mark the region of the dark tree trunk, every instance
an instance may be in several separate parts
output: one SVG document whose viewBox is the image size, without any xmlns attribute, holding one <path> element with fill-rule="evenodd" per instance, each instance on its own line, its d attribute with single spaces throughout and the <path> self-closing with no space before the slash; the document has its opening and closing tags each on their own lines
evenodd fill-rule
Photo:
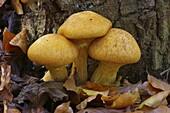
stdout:
<svg viewBox="0 0 170 113">
<path fill-rule="evenodd" d="M 21 16 L 21 27 L 25 27 L 28 29 L 29 45 L 39 37 L 45 34 L 49 33 L 56 32 L 58 28 L 64 21 L 68 16 L 74 13 L 79 11 L 90 10 L 94 11 L 106 17 L 112 21 L 114 27 L 118 27 L 126 30 L 134 36 L 138 43 L 141 49 L 142 53 L 142 58 L 138 63 L 124 66 L 120 69 L 119 74 L 125 77 L 128 77 L 131 82 L 135 82 L 141 80 L 145 80 L 146 78 L 147 72 L 158 77 L 165 78 L 167 74 L 160 76 L 160 73 L 170 68 L 170 0 L 39 0 L 38 5 L 36 6 L 34 12 L 30 10 L 27 5 L 24 5 L 24 15 Z M 89 65 L 89 74 L 91 74 L 95 68 L 96 64 L 90 60 Z"/>
</svg>

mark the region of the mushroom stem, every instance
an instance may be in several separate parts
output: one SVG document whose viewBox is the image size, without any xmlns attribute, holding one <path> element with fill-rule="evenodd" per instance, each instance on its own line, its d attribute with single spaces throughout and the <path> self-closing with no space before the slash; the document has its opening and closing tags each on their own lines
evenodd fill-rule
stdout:
<svg viewBox="0 0 170 113">
<path fill-rule="evenodd" d="M 118 64 L 107 62 L 102 61 L 98 66 L 94 73 L 93 74 L 91 80 L 93 82 L 98 83 L 103 86 L 109 86 L 114 84 L 116 80 L 117 73 L 119 69 L 123 64 Z"/>
<path fill-rule="evenodd" d="M 87 69 L 87 64 L 88 54 L 87 50 L 90 43 L 93 39 L 82 39 L 80 40 L 74 40 L 72 41 L 76 44 L 79 51 L 79 53 L 78 57 L 74 60 L 73 64 L 74 64 L 78 75 L 78 79 L 81 84 L 86 82 L 88 78 Z"/>
<path fill-rule="evenodd" d="M 47 78 L 51 78 L 52 80 L 59 81 L 63 81 L 63 82 L 68 78 L 68 74 L 67 70 L 65 66 L 55 67 L 57 66 L 46 66 L 46 67 L 48 70 L 49 71 L 45 74 L 43 78 L 48 76 L 52 76 Z"/>
</svg>

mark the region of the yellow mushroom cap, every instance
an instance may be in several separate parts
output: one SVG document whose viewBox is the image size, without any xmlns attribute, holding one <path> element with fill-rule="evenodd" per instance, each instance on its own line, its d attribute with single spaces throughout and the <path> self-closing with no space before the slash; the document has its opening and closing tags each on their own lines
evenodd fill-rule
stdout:
<svg viewBox="0 0 170 113">
<path fill-rule="evenodd" d="M 58 34 L 49 34 L 45 35 L 36 40 L 29 48 L 27 54 L 28 54 L 28 58 L 32 61 L 39 64 L 53 66 L 59 65 L 58 66 L 66 64 L 73 62 L 73 61 L 78 55 L 78 50 L 74 44 L 63 36 L 62 36 Z"/>
<path fill-rule="evenodd" d="M 108 31 L 112 26 L 112 25 L 111 21 L 104 17 L 94 12 L 90 11 L 82 11 L 84 12 L 80 12 L 73 14 L 62 24 L 58 30 L 58 34 L 60 34 L 68 38 L 73 39 L 82 39 L 89 38 L 100 37 L 106 34 Z"/>
<path fill-rule="evenodd" d="M 139 47 L 136 41 L 132 35 L 126 31 L 121 29 L 115 28 L 111 28 L 105 36 L 95 40 L 90 44 L 89 49 L 89 55 L 93 58 L 101 61 L 112 62 L 122 64 L 128 64 L 137 62 L 140 58 L 141 56 L 141 52 Z"/>
</svg>

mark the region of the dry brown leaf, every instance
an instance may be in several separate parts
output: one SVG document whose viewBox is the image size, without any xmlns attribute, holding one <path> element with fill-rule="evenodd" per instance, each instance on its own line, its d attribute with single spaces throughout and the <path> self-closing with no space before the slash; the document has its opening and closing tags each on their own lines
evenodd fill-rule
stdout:
<svg viewBox="0 0 170 113">
<path fill-rule="evenodd" d="M 75 104 L 78 104 L 80 102 L 80 98 L 79 93 L 77 89 L 76 82 L 76 74 L 75 67 L 73 64 L 72 67 L 71 73 L 67 80 L 65 82 L 63 86 L 65 87 L 68 92 L 68 93 L 70 97 L 71 102 Z"/>
<path fill-rule="evenodd" d="M 82 88 L 96 91 L 105 91 L 109 89 L 109 87 L 104 87 L 96 83 L 92 82 L 87 82 L 81 86 Z"/>
<path fill-rule="evenodd" d="M 133 112 L 124 112 L 127 113 L 146 113 L 143 111 L 135 111 Z"/>
<path fill-rule="evenodd" d="M 106 106 L 111 106 L 113 102 L 117 99 L 119 99 L 117 98 L 121 95 L 119 94 L 112 96 L 102 96 L 102 100 L 104 101 Z"/>
<path fill-rule="evenodd" d="M 14 34 L 10 32 L 9 32 L 7 28 L 5 28 L 3 32 L 3 40 L 2 47 L 3 51 L 8 52 L 18 49 L 18 48 L 9 44 L 9 43 L 15 36 L 15 34 Z"/>
<path fill-rule="evenodd" d="M 3 113 L 21 113 L 18 109 L 9 107 L 7 103 L 7 101 L 3 101 L 4 110 Z"/>
<path fill-rule="evenodd" d="M 156 94 L 147 99 L 139 105 L 136 109 L 140 109 L 144 106 L 146 106 L 150 107 L 155 108 L 159 106 L 160 106 L 160 105 L 166 98 L 169 94 L 170 92 L 170 90 L 165 90 L 167 91 L 163 91 Z"/>
<path fill-rule="evenodd" d="M 8 110 L 7 108 L 7 113 L 21 113 L 18 109 L 14 108 L 9 108 Z"/>
<path fill-rule="evenodd" d="M 70 102 L 65 102 L 67 103 L 63 103 L 56 108 L 54 112 L 55 113 L 73 113 L 73 111 L 71 107 L 70 106 Z"/>
<path fill-rule="evenodd" d="M 72 91 L 77 93 L 78 92 L 77 89 L 76 82 L 74 74 L 75 74 L 75 69 L 72 68 L 72 71 L 70 75 L 66 81 L 65 82 L 63 86 L 65 87 L 67 91 Z"/>
<path fill-rule="evenodd" d="M 10 101 L 10 103 L 13 99 L 13 95 L 6 87 L 5 85 L 1 91 L 0 89 L 0 99 L 1 101 L 6 100 Z"/>
<path fill-rule="evenodd" d="M 23 28 L 21 32 L 16 35 L 9 43 L 10 44 L 13 46 L 17 46 L 21 48 L 24 53 L 28 52 L 27 51 L 28 46 L 27 45 L 27 39 L 26 35 L 27 31 L 26 28 Z"/>
<path fill-rule="evenodd" d="M 146 88 L 149 94 L 152 95 L 153 95 L 161 91 L 160 89 L 155 88 L 147 81 L 142 84 L 146 87 Z"/>
<path fill-rule="evenodd" d="M 150 75 L 148 75 L 148 82 L 155 88 L 163 90 L 169 90 L 170 89 L 170 85 L 169 84 L 157 79 L 157 78 L 154 77 Z"/>
<path fill-rule="evenodd" d="M 22 15 L 23 14 L 23 10 L 22 6 L 20 2 L 20 0 L 11 0 L 13 6 L 15 10 L 18 15 Z"/>
<path fill-rule="evenodd" d="M 109 94 L 109 90 L 99 91 L 92 90 L 81 88 L 83 87 L 77 87 L 77 89 L 81 92 L 82 90 L 84 94 L 85 93 L 87 96 L 91 96 L 95 95 L 100 94 L 103 96 L 107 96 Z"/>
<path fill-rule="evenodd" d="M 5 85 L 8 90 L 9 88 L 10 78 L 11 70 L 11 66 L 6 64 L 2 64 L 1 66 L 1 70 L 2 74 L 1 77 L 1 81 L 0 90 L 2 90 Z"/>
<path fill-rule="evenodd" d="M 170 113 L 170 108 L 169 108 L 166 106 L 159 106 L 159 107 L 153 110 L 147 111 L 144 112 L 146 113 Z"/>
<path fill-rule="evenodd" d="M 132 105 L 139 101 L 140 97 L 140 95 L 138 91 L 138 89 L 136 89 L 135 92 L 131 92 L 130 89 L 128 92 L 121 95 L 113 102 L 111 106 L 107 106 L 108 108 L 112 108 L 119 109 L 124 108 L 128 106 Z"/>
<path fill-rule="evenodd" d="M 112 87 L 108 88 L 110 87 L 104 87 L 99 85 L 95 83 L 92 83 L 88 82 L 86 83 L 81 87 L 77 87 L 78 91 L 79 89 L 81 99 L 85 99 L 78 105 L 77 106 L 78 109 L 83 109 L 87 106 L 87 102 L 89 106 L 103 106 L 112 104 L 114 100 L 116 100 L 120 95 L 118 94 L 120 94 L 116 88 Z M 108 95 L 110 94 L 111 96 Z"/>
<path fill-rule="evenodd" d="M 0 100 L 5 100 L 12 101 L 13 100 L 13 96 L 11 92 L 10 93 L 9 85 L 10 81 L 11 67 L 10 65 L 2 64 L 1 67 L 1 71 L 2 73 L 1 78 L 0 93 Z"/>
<path fill-rule="evenodd" d="M 86 108 L 88 103 L 94 100 L 99 96 L 100 100 L 101 99 L 101 95 L 100 94 L 96 94 L 96 95 L 91 96 L 87 98 L 77 105 L 76 107 L 78 110 L 82 110 L 82 109 Z"/>
<path fill-rule="evenodd" d="M 110 109 L 102 107 L 99 107 L 95 108 L 89 108 L 78 111 L 77 113 L 145 113 L 141 111 L 130 112 L 126 112 L 126 109 L 120 109 L 122 110 L 114 109 Z"/>
<path fill-rule="evenodd" d="M 119 88 L 119 92 L 123 94 L 129 91 L 130 90 L 131 91 L 135 91 L 137 87 L 138 90 L 143 89 L 143 85 L 141 81 L 137 82 L 139 83 L 133 84 L 129 83 L 126 79 L 126 83 L 124 83 L 124 86 Z"/>
<path fill-rule="evenodd" d="M 119 90 L 117 88 L 113 87 L 104 87 L 96 83 L 91 82 L 87 82 L 81 86 L 83 89 L 88 89 L 89 90 L 96 91 L 100 92 L 109 90 L 108 96 L 114 96 L 120 94 Z"/>
<path fill-rule="evenodd" d="M 34 105 L 39 106 L 43 106 L 50 97 L 54 102 L 61 101 L 66 101 L 68 100 L 68 96 L 64 88 L 63 87 L 63 83 L 61 82 L 48 81 L 50 82 L 45 82 L 38 84 L 39 83 L 30 84 L 26 86 L 22 89 L 20 93 L 15 99 L 19 104 L 23 103 L 28 100 L 34 104 Z"/>
<path fill-rule="evenodd" d="M 3 101 L 4 110 L 3 113 L 7 113 L 7 102 L 5 101 Z"/>
<path fill-rule="evenodd" d="M 0 7 L 2 7 L 2 6 L 5 2 L 7 0 L 0 0 Z"/>
<path fill-rule="evenodd" d="M 45 108 L 41 106 L 37 106 L 37 107 L 29 105 L 25 105 L 22 110 L 22 113 L 50 113 L 46 110 L 48 109 L 45 109 Z"/>
</svg>

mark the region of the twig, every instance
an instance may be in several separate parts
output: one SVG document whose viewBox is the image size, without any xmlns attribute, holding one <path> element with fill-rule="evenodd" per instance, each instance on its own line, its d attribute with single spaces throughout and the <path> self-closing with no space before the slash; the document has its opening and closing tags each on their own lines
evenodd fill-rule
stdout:
<svg viewBox="0 0 170 113">
<path fill-rule="evenodd" d="M 164 71 L 159 74 L 162 75 L 166 73 L 169 73 L 170 69 L 170 68 L 168 69 L 167 69 Z"/>
<path fill-rule="evenodd" d="M 166 73 L 167 73 L 165 79 L 167 81 L 168 81 L 169 71 L 170 73 L 170 68 L 167 69 L 159 74 L 161 75 L 161 76 Z"/>
</svg>

